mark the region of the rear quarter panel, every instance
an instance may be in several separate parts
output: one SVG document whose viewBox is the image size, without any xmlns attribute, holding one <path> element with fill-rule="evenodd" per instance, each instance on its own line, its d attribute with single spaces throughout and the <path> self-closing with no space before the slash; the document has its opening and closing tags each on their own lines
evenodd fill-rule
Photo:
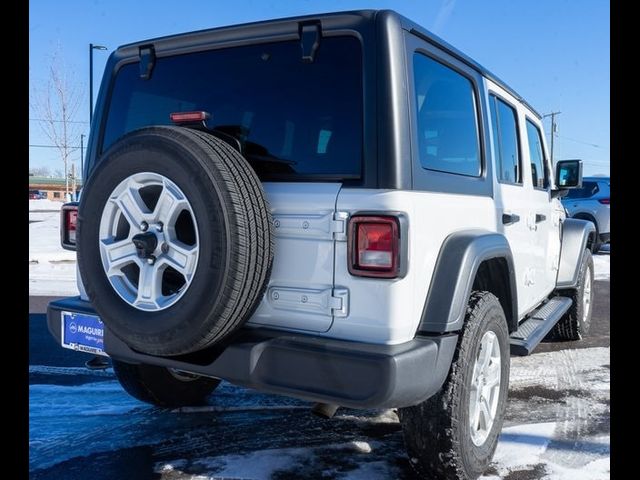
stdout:
<svg viewBox="0 0 640 480">
<path fill-rule="evenodd" d="M 346 318 L 335 318 L 327 336 L 374 343 L 395 344 L 408 341 L 414 337 L 419 324 L 436 262 L 444 239 L 453 232 L 477 228 L 497 232 L 496 212 L 491 198 L 486 197 L 430 192 L 386 190 L 350 189 L 342 189 L 338 197 L 337 211 L 344 211 L 352 215 L 360 211 L 395 211 L 404 213 L 408 221 L 408 251 L 405 257 L 408 263 L 406 277 L 398 279 L 378 279 L 352 276 L 348 271 L 347 242 L 336 242 L 335 273 L 335 287 L 348 287 L 350 303 L 349 314 Z"/>
</svg>

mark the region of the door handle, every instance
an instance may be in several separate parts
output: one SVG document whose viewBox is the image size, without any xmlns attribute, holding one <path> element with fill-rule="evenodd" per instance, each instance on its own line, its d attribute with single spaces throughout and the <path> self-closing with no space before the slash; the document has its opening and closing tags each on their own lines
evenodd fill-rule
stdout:
<svg viewBox="0 0 640 480">
<path fill-rule="evenodd" d="M 535 222 L 538 223 L 542 222 L 546 220 L 546 216 L 542 214 L 536 214 L 535 218 Z"/>
<path fill-rule="evenodd" d="M 502 223 L 505 225 L 510 225 L 516 223 L 520 220 L 519 216 L 515 214 L 509 214 L 503 213 L 502 218 Z"/>
</svg>

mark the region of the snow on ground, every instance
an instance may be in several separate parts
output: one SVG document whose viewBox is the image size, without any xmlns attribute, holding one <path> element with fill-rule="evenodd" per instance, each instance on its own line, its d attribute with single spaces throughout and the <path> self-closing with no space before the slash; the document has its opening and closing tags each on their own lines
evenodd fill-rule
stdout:
<svg viewBox="0 0 640 480">
<path fill-rule="evenodd" d="M 72 251 L 64 250 L 60 245 L 60 212 L 45 211 L 37 208 L 29 213 L 29 295 L 56 295 L 65 296 L 78 295 L 76 280 L 76 254 Z M 56 204 L 61 202 L 52 202 L 48 200 L 31 200 L 30 204 L 37 202 L 47 202 L 51 204 Z"/>
<path fill-rule="evenodd" d="M 41 199 L 37 200 L 29 200 L 29 212 L 38 211 L 59 211 L 63 204 L 63 202 L 57 201 L 53 201 L 46 199 Z"/>
<path fill-rule="evenodd" d="M 152 467 L 162 480 L 177 480 L 301 478 L 327 478 L 357 480 L 394 479 L 413 479 L 396 414 L 391 410 L 363 411 L 340 409 L 332 421 L 317 419 L 308 412 L 309 404 L 295 399 L 259 393 L 223 382 L 210 398 L 208 407 L 170 410 L 154 408 L 128 397 L 114 378 L 112 370 L 97 373 L 92 382 L 88 375 L 77 376 L 78 368 L 30 366 L 30 377 L 37 376 L 39 382 L 30 384 L 30 420 L 29 425 L 30 471 L 41 471 L 68 460 L 68 464 L 95 462 L 93 468 L 98 468 L 109 458 L 116 478 L 119 471 L 144 476 L 149 473 L 128 471 L 129 465 L 116 463 L 120 452 L 145 447 L 152 454 Z M 609 478 L 609 366 L 610 348 L 563 350 L 512 358 L 509 400 L 505 424 L 492 465 L 483 480 L 508 478 L 558 480 L 604 480 Z M 46 382 L 46 376 L 66 379 L 78 384 L 54 385 Z"/>
<path fill-rule="evenodd" d="M 610 280 L 610 245 L 608 244 L 602 247 L 598 254 L 594 255 L 593 256 L 595 280 Z"/>
<path fill-rule="evenodd" d="M 550 461 L 547 457 L 557 447 L 553 445 L 553 437 L 557 429 L 557 424 L 553 422 L 513 426 L 503 429 L 498 447 L 494 456 L 494 464 L 498 474 L 480 477 L 484 480 L 498 480 L 515 471 L 520 472 L 527 471 L 544 475 L 544 480 L 601 480 L 609 478 L 610 468 L 610 460 L 609 453 L 610 439 L 609 435 L 598 436 L 584 443 L 592 453 L 593 458 L 585 453 L 586 460 L 575 466 L 569 467 Z M 527 478 L 539 478 L 531 476 Z"/>
<path fill-rule="evenodd" d="M 604 480 L 609 478 L 610 459 L 609 414 L 610 348 L 591 348 L 535 354 L 527 357 L 513 357 L 511 367 L 510 396 L 506 425 L 502 432 L 490 472 L 482 480 L 497 480 L 511 475 L 516 478 L 559 480 Z M 157 464 L 156 470 L 165 480 L 205 480 L 223 477 L 259 479 L 286 477 L 285 472 L 304 472 L 307 465 L 319 463 L 321 458 L 327 456 L 327 450 L 353 450 L 359 457 L 357 468 L 342 473 L 336 478 L 354 480 L 367 480 L 393 478 L 408 478 L 398 469 L 397 457 L 401 452 L 391 456 L 384 452 L 386 444 L 379 441 L 353 442 L 346 444 L 337 444 L 303 449 L 295 448 L 258 450 L 243 454 L 230 454 L 191 460 L 181 459 Z M 398 419 L 392 411 L 385 411 L 381 416 L 368 418 L 370 424 L 387 423 L 391 417 L 396 424 Z M 322 471 L 322 476 L 332 478 L 336 471 Z M 358 418 L 347 414 L 336 418 Z M 368 417 L 358 417 L 365 422 Z"/>
</svg>

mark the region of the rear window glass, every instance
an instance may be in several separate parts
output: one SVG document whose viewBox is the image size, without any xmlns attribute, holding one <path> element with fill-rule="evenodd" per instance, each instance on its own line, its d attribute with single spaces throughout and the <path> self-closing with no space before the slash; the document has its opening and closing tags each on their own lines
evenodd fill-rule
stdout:
<svg viewBox="0 0 640 480">
<path fill-rule="evenodd" d="M 566 198 L 586 198 L 595 195 L 599 190 L 597 182 L 585 181 L 582 186 L 582 188 L 576 189 L 570 189 L 567 194 Z"/>
<path fill-rule="evenodd" d="M 295 41 L 237 47 L 158 58 L 150 80 L 139 79 L 139 63 L 126 65 L 119 70 L 114 85 L 102 145 L 104 151 L 123 134 L 145 126 L 171 124 L 169 113 L 199 110 L 208 111 L 212 117 L 206 122 L 209 127 L 234 136 L 242 143 L 245 156 L 263 179 L 290 179 L 326 177 L 348 179 L 360 179 L 362 166 L 363 107 L 361 45 L 355 37 L 322 38 L 313 63 L 302 63 L 300 42 Z"/>
</svg>

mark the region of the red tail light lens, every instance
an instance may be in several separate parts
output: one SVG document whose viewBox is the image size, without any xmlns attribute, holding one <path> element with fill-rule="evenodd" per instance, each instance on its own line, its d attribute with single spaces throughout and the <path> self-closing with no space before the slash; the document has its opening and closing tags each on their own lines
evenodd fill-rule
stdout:
<svg viewBox="0 0 640 480">
<path fill-rule="evenodd" d="M 398 276 L 399 266 L 399 227 L 397 218 L 390 216 L 353 216 L 349 223 L 349 235 L 348 239 L 349 251 L 349 271 L 352 275 L 383 278 L 394 278 Z"/>
<path fill-rule="evenodd" d="M 78 206 L 78 202 L 72 202 L 62 205 L 61 214 L 60 234 L 62 247 L 69 250 L 76 250 L 77 232 Z"/>
<path fill-rule="evenodd" d="M 67 210 L 66 226 L 68 238 L 70 242 L 75 243 L 76 241 L 77 217 L 77 210 Z"/>
<path fill-rule="evenodd" d="M 194 123 L 203 121 L 207 120 L 210 116 L 209 112 L 201 111 L 190 111 L 188 112 L 179 112 L 171 113 L 170 116 L 171 121 L 176 124 L 189 123 Z"/>
<path fill-rule="evenodd" d="M 610 205 L 610 199 L 608 198 L 606 199 L 598 199 L 599 203 L 606 205 Z"/>
</svg>

